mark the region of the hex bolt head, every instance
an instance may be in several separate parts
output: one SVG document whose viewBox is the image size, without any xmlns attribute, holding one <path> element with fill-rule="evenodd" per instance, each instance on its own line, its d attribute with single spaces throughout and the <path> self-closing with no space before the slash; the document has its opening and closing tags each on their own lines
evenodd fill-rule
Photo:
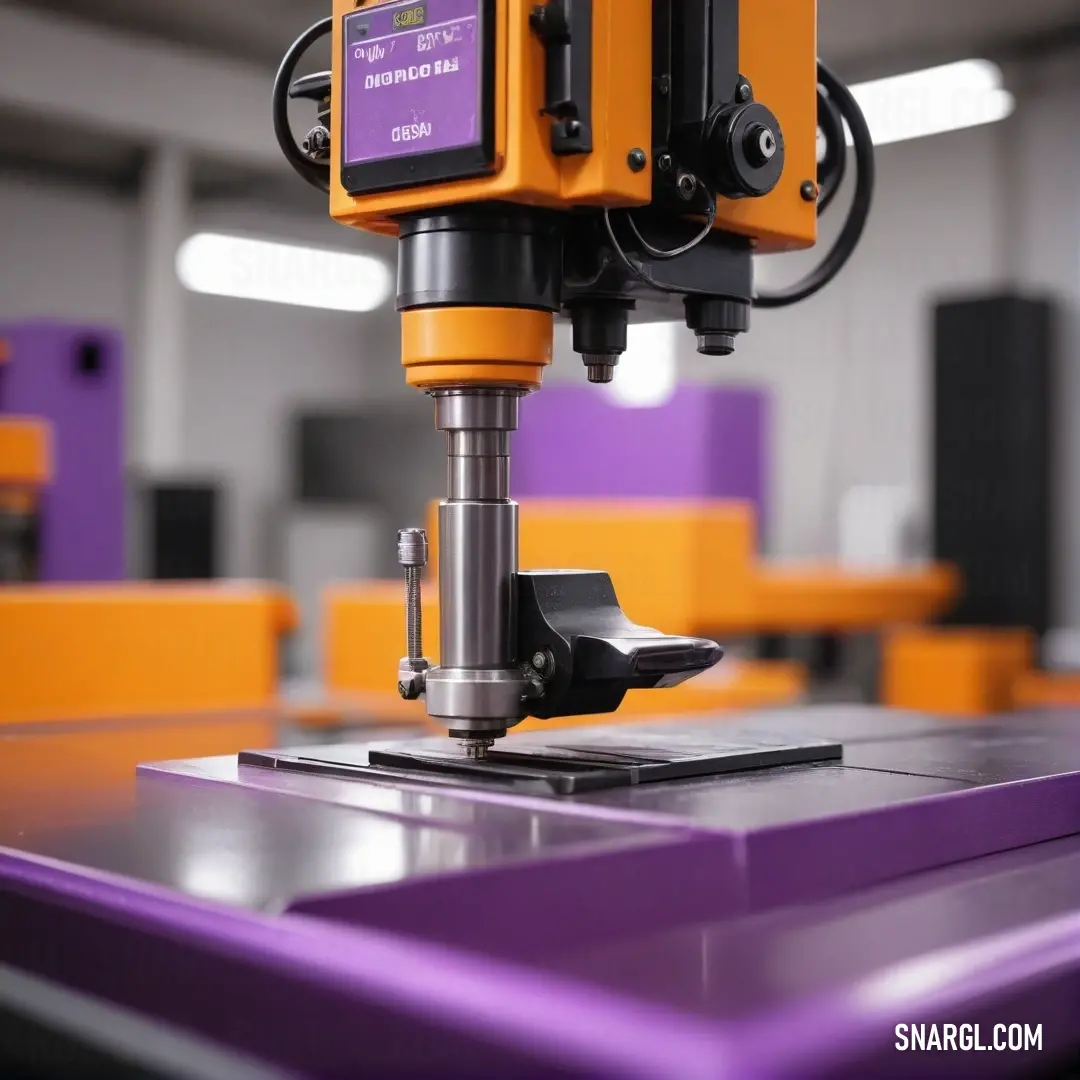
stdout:
<svg viewBox="0 0 1080 1080">
<path fill-rule="evenodd" d="M 555 659 L 550 649 L 542 649 L 535 652 L 531 658 L 530 662 L 533 669 L 542 679 L 547 680 L 554 674 L 555 664 Z"/>
</svg>

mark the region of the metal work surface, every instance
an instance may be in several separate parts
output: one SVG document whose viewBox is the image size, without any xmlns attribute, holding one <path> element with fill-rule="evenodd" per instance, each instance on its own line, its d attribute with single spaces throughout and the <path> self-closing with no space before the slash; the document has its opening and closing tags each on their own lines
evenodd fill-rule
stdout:
<svg viewBox="0 0 1080 1080">
<path fill-rule="evenodd" d="M 769 737 L 734 741 L 717 736 L 693 741 L 652 737 L 646 742 L 629 738 L 613 743 L 567 739 L 536 745 L 516 740 L 478 760 L 461 750 L 430 739 L 388 748 L 361 748 L 356 762 L 347 761 L 348 747 L 334 754 L 329 762 L 318 761 L 317 750 L 306 756 L 285 756 L 275 752 L 241 754 L 239 765 L 339 775 L 355 779 L 395 779 L 417 782 L 439 777 L 457 785 L 528 793 L 566 795 L 650 783 L 723 775 L 790 765 L 837 761 L 842 757 L 841 745 L 817 740 L 800 743 L 781 742 Z"/>
<path fill-rule="evenodd" d="M 659 739 L 670 745 L 764 743 L 779 747 L 837 739 L 844 744 L 844 762 L 796 765 L 557 797 L 489 788 L 471 790 L 455 777 L 354 780 L 238 766 L 235 757 L 147 766 L 132 793 L 111 802 L 91 786 L 84 799 L 51 800 L 2 836 L 7 844 L 174 887 L 200 896 L 257 907 L 281 907 L 322 893 L 417 880 L 426 889 L 430 875 L 503 865 L 542 864 L 561 853 L 648 845 L 668 836 L 693 836 L 714 846 L 725 877 L 741 877 L 740 903 L 763 907 L 820 898 L 950 862 L 1078 832 L 1080 737 L 1051 715 L 998 725 L 945 726 L 933 719 L 854 708 L 779 712 L 741 720 L 635 725 L 510 736 L 502 746 L 577 745 L 639 747 Z M 271 757 L 335 764 L 365 759 L 365 744 L 301 747 Z M 450 740 L 436 737 L 407 745 L 446 749 Z"/>
<path fill-rule="evenodd" d="M 708 722 L 634 725 L 513 736 L 507 743 L 633 747 L 656 741 L 844 742 L 844 763 L 805 764 L 561 796 L 464 787 L 459 780 L 366 780 L 238 765 L 234 756 L 143 767 L 132 802 L 82 824 L 69 811 L 52 828 L 39 822 L 15 842 L 66 864 L 0 854 L 0 961 L 175 1023 L 231 1048 L 316 1077 L 364 1066 L 386 1076 L 786 1077 L 935 1074 L 935 1055 L 902 1055 L 893 1049 L 895 1023 L 940 1022 L 1043 1024 L 1043 1053 L 949 1056 L 948 1072 L 984 1076 L 1055 1064 L 1054 1053 L 1070 1047 L 1080 979 L 1080 718 L 1050 713 L 962 727 L 913 716 L 862 709 L 820 709 Z M 276 757 L 355 761 L 363 746 L 302 747 Z M 221 1016 L 227 997 L 246 1004 L 228 1023 Z M 194 984 L 222 989 L 195 995 Z"/>
</svg>

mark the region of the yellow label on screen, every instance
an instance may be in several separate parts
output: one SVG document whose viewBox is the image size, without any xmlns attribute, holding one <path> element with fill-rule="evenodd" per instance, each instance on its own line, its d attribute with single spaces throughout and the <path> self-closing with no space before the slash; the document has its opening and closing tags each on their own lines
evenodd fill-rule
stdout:
<svg viewBox="0 0 1080 1080">
<path fill-rule="evenodd" d="M 426 5 L 422 4 L 394 13 L 393 18 L 393 26 L 395 30 L 401 30 L 422 27 L 426 22 Z"/>
</svg>

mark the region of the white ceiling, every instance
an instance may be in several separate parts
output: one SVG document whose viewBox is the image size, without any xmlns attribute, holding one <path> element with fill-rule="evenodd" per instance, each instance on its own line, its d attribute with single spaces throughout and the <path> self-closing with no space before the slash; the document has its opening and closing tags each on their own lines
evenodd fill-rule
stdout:
<svg viewBox="0 0 1080 1080">
<path fill-rule="evenodd" d="M 820 47 L 822 55 L 843 68 L 882 69 L 872 74 L 894 72 L 922 62 L 984 56 L 995 58 L 1012 53 L 1044 50 L 1069 41 L 1075 44 L 1080 25 L 1080 0 L 819 0 Z"/>
<path fill-rule="evenodd" d="M 821 53 L 841 69 L 868 69 L 924 57 L 949 59 L 1004 50 L 1028 37 L 1054 38 L 1065 25 L 1080 30 L 1080 2 L 1076 0 L 819 0 Z M 50 10 L 124 29 L 138 31 L 265 64 L 275 64 L 289 44 L 304 28 L 330 12 L 329 0 L 96 0 L 15 0 L 38 10 Z"/>
</svg>

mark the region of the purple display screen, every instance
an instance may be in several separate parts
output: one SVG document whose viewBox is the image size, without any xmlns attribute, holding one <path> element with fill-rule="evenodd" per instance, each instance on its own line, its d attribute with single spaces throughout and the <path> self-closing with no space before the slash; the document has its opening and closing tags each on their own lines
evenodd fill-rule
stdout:
<svg viewBox="0 0 1080 1080">
<path fill-rule="evenodd" d="M 404 0 L 352 13 L 345 18 L 344 109 L 344 162 L 347 166 L 479 145 L 482 138 L 482 32 L 479 0 Z"/>
</svg>

